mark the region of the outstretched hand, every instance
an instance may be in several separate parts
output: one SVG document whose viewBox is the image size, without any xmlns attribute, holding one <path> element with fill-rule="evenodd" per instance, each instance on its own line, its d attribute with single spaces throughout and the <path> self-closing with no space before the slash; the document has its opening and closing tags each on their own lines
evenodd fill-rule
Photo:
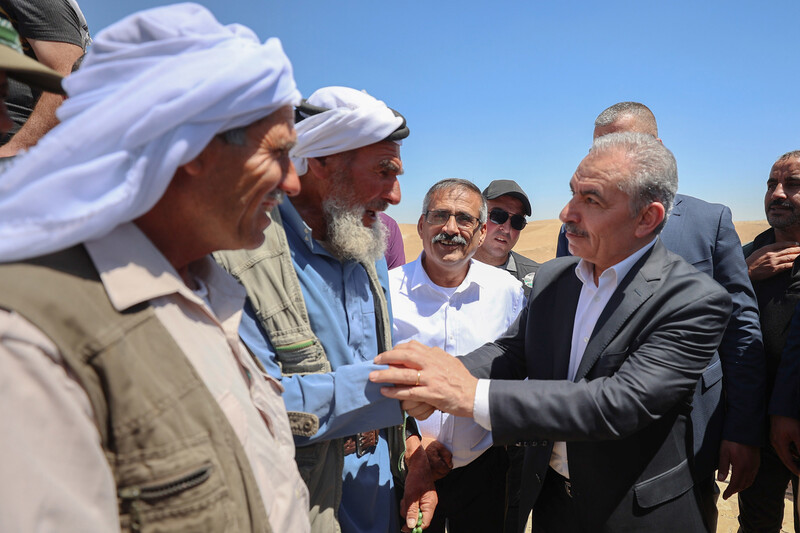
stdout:
<svg viewBox="0 0 800 533">
<path fill-rule="evenodd" d="M 459 416 L 472 418 L 477 378 L 471 375 L 461 362 L 449 354 L 438 348 L 432 348 L 415 341 L 399 344 L 393 349 L 378 355 L 375 359 L 375 364 L 388 364 L 391 368 L 370 372 L 370 382 L 395 384 L 395 387 L 383 387 L 380 392 L 387 397 L 401 400 L 411 415 L 424 420 L 424 417 L 417 416 L 419 411 L 431 412 L 419 404 L 424 403 L 444 412 Z"/>
</svg>

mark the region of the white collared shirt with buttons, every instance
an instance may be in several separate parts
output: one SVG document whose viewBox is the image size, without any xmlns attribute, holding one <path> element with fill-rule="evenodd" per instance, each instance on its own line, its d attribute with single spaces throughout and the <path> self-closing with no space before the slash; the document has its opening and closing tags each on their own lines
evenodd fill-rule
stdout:
<svg viewBox="0 0 800 533">
<path fill-rule="evenodd" d="M 393 343 L 397 344 L 414 340 L 426 345 L 440 348 L 453 355 L 463 355 L 502 335 L 514 321 L 524 305 L 524 297 L 521 283 L 507 272 L 474 260 L 470 261 L 468 273 L 461 284 L 454 288 L 443 288 L 432 282 L 423 268 L 420 255 L 415 261 L 389 271 L 389 277 L 393 316 Z M 456 417 L 436 411 L 431 417 L 417 423 L 423 436 L 435 438 L 450 449 L 453 454 L 453 467 L 463 466 L 477 457 L 492 445 L 491 433 L 468 418 Z"/>
<path fill-rule="evenodd" d="M 621 261 L 605 270 L 598 278 L 598 284 L 594 283 L 594 265 L 582 259 L 575 268 L 575 273 L 582 285 L 575 314 L 567 379 L 574 381 L 577 371 L 598 319 L 617 288 L 620 280 L 624 279 L 633 266 L 655 243 L 656 239 Z M 489 388 L 490 380 L 481 379 L 478 383 L 474 405 L 474 417 L 476 422 L 488 429 L 492 429 L 489 411 Z M 554 443 L 550 462 L 550 466 L 564 477 L 569 478 L 566 443 L 559 441 Z"/>
</svg>

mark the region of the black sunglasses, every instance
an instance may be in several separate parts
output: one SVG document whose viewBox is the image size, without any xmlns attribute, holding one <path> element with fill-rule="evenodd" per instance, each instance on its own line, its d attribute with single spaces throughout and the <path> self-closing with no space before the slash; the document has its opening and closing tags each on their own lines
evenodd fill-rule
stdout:
<svg viewBox="0 0 800 533">
<path fill-rule="evenodd" d="M 502 225 L 510 218 L 510 224 L 512 228 L 519 231 L 523 229 L 528 224 L 524 216 L 517 214 L 511 215 L 506 211 L 500 208 L 493 208 L 489 214 L 489 220 L 498 225 Z"/>
</svg>

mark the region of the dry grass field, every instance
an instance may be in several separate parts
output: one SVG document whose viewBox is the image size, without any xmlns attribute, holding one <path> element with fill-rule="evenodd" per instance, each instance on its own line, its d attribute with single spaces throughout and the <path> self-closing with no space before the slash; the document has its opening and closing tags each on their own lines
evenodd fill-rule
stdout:
<svg viewBox="0 0 800 533">
<path fill-rule="evenodd" d="M 530 222 L 523 231 L 517 244 L 515 251 L 538 262 L 544 262 L 555 257 L 557 237 L 561 224 L 559 220 L 542 220 Z M 718 508 L 720 513 L 717 533 L 735 533 L 738 529 L 738 508 L 736 496 L 726 501 L 719 500 Z M 414 224 L 400 224 L 407 261 L 415 260 L 422 250 L 422 244 Z M 742 243 L 750 242 L 759 233 L 768 228 L 767 221 L 746 221 L 734 223 Z M 792 524 L 791 499 L 787 499 L 784 517 L 784 524 L 781 531 L 786 533 L 793 531 Z M 720 486 L 723 492 L 726 485 L 721 482 Z"/>
</svg>

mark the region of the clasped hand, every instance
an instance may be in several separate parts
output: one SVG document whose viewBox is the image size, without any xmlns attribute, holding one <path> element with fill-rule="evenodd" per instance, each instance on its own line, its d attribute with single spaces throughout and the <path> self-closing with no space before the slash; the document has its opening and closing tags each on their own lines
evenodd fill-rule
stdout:
<svg viewBox="0 0 800 533">
<path fill-rule="evenodd" d="M 415 341 L 411 341 L 407 343 L 399 344 L 393 349 L 378 355 L 374 360 L 376 364 L 387 364 L 390 368 L 371 372 L 369 379 L 375 383 L 395 384 L 393 387 L 382 387 L 381 392 L 384 396 L 400 400 L 404 409 L 412 416 L 418 419 L 425 419 L 436 409 L 453 415 L 472 418 L 477 381 L 458 359 L 438 348 L 432 348 Z"/>
</svg>

